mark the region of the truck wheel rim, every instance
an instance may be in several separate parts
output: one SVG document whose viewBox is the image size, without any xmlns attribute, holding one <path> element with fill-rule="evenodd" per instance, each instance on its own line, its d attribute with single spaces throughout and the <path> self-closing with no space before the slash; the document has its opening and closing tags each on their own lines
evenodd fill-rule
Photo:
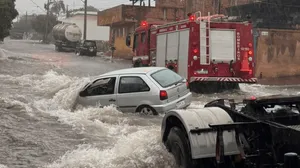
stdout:
<svg viewBox="0 0 300 168">
<path fill-rule="evenodd" d="M 145 107 L 141 109 L 141 113 L 147 115 L 152 115 L 153 113 L 153 112 L 150 108 L 146 107 Z"/>
</svg>

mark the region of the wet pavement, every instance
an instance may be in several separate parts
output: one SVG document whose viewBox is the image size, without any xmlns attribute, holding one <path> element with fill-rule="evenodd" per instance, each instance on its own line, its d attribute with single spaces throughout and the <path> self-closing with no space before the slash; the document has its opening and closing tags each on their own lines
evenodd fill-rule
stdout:
<svg viewBox="0 0 300 168">
<path fill-rule="evenodd" d="M 13 40 L 0 45 L 0 149 L 0 167 L 19 168 L 33 168 L 37 167 L 58 168 L 136 168 L 174 168 L 174 162 L 173 157 L 167 153 L 160 141 L 160 126 L 162 117 L 141 116 L 133 113 L 121 113 L 113 107 L 97 108 L 79 108 L 72 112 L 71 110 L 75 102 L 78 91 L 91 77 L 116 69 L 131 67 L 130 62 L 116 59 L 113 63 L 104 58 L 96 57 L 77 56 L 72 53 L 54 52 L 54 45 L 46 45 L 31 41 Z M 240 99 L 254 95 L 259 96 L 275 94 L 300 94 L 300 85 L 289 86 L 283 85 L 279 86 L 261 85 L 257 84 L 251 85 L 242 84 L 239 90 L 217 94 L 201 95 L 194 95 L 194 100 L 190 108 L 201 108 L 206 102 L 218 98 L 231 98 Z"/>
</svg>

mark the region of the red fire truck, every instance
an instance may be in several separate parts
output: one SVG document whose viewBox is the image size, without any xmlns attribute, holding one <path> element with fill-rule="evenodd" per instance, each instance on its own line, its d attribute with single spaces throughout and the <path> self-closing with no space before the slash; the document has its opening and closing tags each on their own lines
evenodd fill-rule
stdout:
<svg viewBox="0 0 300 168">
<path fill-rule="evenodd" d="M 215 15 L 202 17 L 200 11 L 193 14 L 189 14 L 189 19 L 163 24 L 149 23 L 142 21 L 140 26 L 134 31 L 133 46 L 134 57 L 133 55 L 133 67 L 146 66 L 159 66 L 168 67 L 187 79 L 190 83 L 191 90 L 197 92 L 217 92 L 226 89 L 237 89 L 239 83 L 256 83 L 257 79 L 254 76 L 254 59 L 253 44 L 252 25 L 249 21 L 243 22 L 236 22 L 230 21 L 225 15 Z M 131 38 L 129 34 L 126 39 L 126 45 L 131 46 Z"/>
</svg>

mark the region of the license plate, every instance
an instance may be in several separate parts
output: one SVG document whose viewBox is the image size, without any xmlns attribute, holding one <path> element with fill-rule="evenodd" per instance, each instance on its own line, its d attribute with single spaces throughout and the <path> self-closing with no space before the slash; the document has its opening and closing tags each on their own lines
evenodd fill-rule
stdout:
<svg viewBox="0 0 300 168">
<path fill-rule="evenodd" d="M 176 106 L 177 108 L 181 108 L 185 105 L 185 101 L 181 101 L 177 103 Z"/>
</svg>

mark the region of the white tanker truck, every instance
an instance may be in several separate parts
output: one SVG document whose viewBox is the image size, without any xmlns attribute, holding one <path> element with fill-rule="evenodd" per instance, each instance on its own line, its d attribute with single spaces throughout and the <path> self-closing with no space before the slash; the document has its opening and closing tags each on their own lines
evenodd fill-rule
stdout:
<svg viewBox="0 0 300 168">
<path fill-rule="evenodd" d="M 81 29 L 75 24 L 67 23 L 61 23 L 54 26 L 52 31 L 53 33 L 53 37 L 55 40 L 55 50 L 58 51 L 63 51 L 64 49 L 68 49 L 75 50 L 76 46 L 81 39 L 82 35 Z"/>
</svg>

